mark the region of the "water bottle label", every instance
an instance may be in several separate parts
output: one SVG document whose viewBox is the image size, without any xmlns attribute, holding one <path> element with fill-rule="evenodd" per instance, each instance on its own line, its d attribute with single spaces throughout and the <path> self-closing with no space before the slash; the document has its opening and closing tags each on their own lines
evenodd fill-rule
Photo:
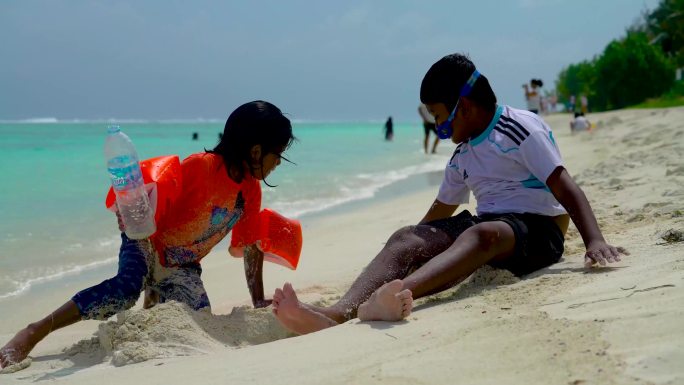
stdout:
<svg viewBox="0 0 684 385">
<path fill-rule="evenodd" d="M 115 191 L 123 191 L 135 188 L 143 184 L 142 174 L 138 162 L 128 163 L 129 157 L 119 157 L 110 161 L 110 167 L 107 168 L 110 175 L 111 183 Z"/>
</svg>

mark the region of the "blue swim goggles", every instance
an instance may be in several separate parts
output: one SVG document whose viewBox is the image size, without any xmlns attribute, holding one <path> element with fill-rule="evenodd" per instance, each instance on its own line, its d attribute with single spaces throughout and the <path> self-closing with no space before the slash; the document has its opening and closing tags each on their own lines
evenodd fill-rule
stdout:
<svg viewBox="0 0 684 385">
<path fill-rule="evenodd" d="M 443 122 L 436 127 L 438 137 L 441 139 L 446 139 L 451 138 L 453 132 L 452 123 L 455 117 L 460 100 L 461 97 L 469 95 L 472 90 L 474 85 L 476 81 L 480 75 L 479 71 L 474 70 L 469 78 L 460 90 L 459 97 L 455 106 L 448 118 Z"/>
</svg>

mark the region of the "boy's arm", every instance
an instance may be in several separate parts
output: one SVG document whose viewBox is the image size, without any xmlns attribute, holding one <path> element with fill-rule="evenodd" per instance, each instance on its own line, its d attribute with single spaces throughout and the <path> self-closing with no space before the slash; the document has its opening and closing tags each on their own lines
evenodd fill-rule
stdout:
<svg viewBox="0 0 684 385">
<path fill-rule="evenodd" d="M 264 259 L 263 252 L 258 249 L 255 245 L 249 245 L 244 248 L 244 266 L 246 279 L 254 308 L 262 308 L 270 305 L 272 301 L 264 298 L 263 277 L 263 263 Z"/>
<path fill-rule="evenodd" d="M 585 259 L 585 266 L 589 267 L 597 263 L 603 265 L 613 262 L 620 261 L 620 254 L 629 254 L 623 247 L 615 247 L 607 243 L 604 239 L 590 205 L 585 195 L 563 166 L 558 166 L 551 174 L 545 182 L 555 197 L 567 211 L 582 237 L 586 248 Z"/>
<path fill-rule="evenodd" d="M 451 216 L 455 212 L 459 205 L 449 205 L 438 200 L 435 200 L 419 224 L 423 224 L 434 220 L 446 218 Z"/>
</svg>

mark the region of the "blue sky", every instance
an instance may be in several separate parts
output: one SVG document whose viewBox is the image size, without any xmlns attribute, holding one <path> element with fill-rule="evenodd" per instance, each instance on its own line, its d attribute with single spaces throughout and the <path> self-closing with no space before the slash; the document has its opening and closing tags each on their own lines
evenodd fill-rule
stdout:
<svg viewBox="0 0 684 385">
<path fill-rule="evenodd" d="M 139 0 L 103 1 L 71 0 L 3 0 L 0 4 L 0 119 L 20 119 L 42 117 L 97 119 L 120 118 L 157 119 L 184 119 L 207 118 L 224 119 L 238 104 L 255 99 L 270 100 L 295 119 L 328 120 L 384 120 L 389 114 L 401 121 L 416 121 L 420 82 L 429 66 L 445 54 L 456 52 L 468 53 L 483 74 L 487 75 L 501 103 L 524 107 L 521 85 L 533 77 L 542 79 L 549 90 L 562 67 L 598 55 L 609 41 L 620 36 L 644 9 L 654 9 L 658 0 L 540 0 L 416 1 L 394 0 L 362 1 L 219 1 Z"/>
</svg>

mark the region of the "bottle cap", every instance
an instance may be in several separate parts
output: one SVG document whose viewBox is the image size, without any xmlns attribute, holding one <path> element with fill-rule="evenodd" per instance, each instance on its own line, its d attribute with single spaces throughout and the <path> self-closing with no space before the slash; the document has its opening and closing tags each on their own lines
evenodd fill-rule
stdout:
<svg viewBox="0 0 684 385">
<path fill-rule="evenodd" d="M 107 127 L 107 133 L 112 134 L 119 132 L 120 132 L 120 126 L 116 125 L 112 125 Z"/>
</svg>

